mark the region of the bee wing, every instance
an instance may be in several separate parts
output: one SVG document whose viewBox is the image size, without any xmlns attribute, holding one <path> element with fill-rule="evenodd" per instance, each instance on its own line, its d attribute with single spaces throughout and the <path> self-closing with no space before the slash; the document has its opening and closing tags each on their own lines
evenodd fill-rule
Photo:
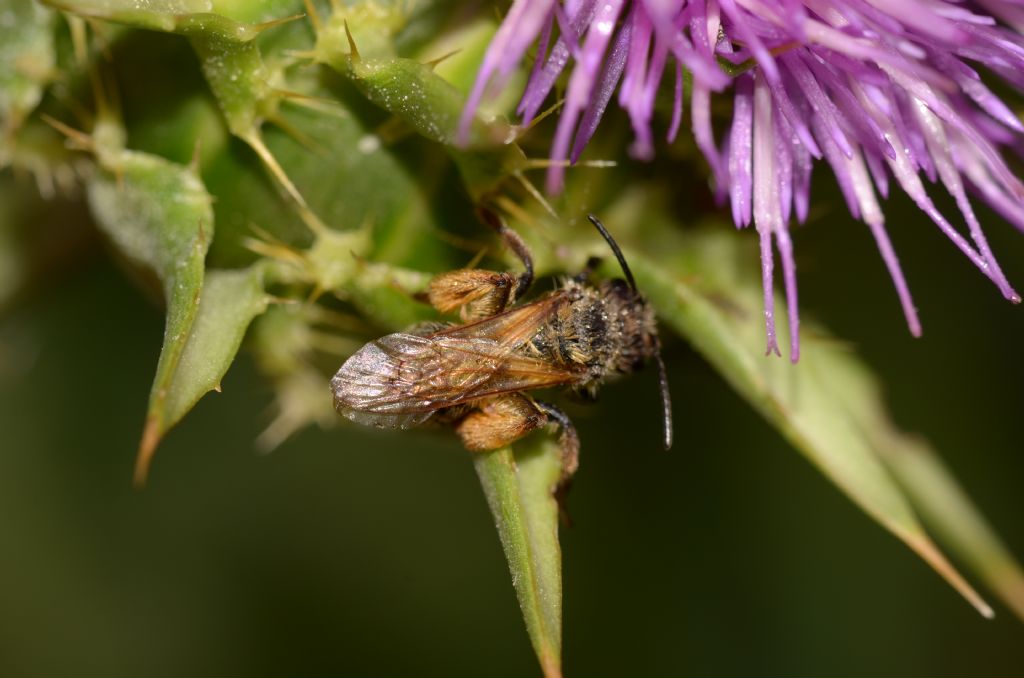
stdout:
<svg viewBox="0 0 1024 678">
<path fill-rule="evenodd" d="M 423 423 L 437 408 L 424 399 L 416 395 L 423 377 L 436 379 L 436 368 L 440 357 L 435 342 L 426 337 L 397 332 L 367 344 L 346 361 L 331 380 L 331 389 L 334 395 L 335 407 L 339 413 L 358 423 L 385 428 L 408 428 Z"/>
<path fill-rule="evenodd" d="M 363 347 L 342 366 L 331 382 L 336 408 L 341 414 L 359 423 L 385 428 L 407 428 L 420 424 L 440 409 L 503 393 L 561 385 L 578 379 L 578 372 L 555 366 L 546 361 L 514 353 L 516 346 L 505 345 L 492 338 L 454 336 L 443 332 L 425 337 L 403 333 L 388 335 Z"/>
<path fill-rule="evenodd" d="M 491 317 L 466 324 L 453 326 L 434 333 L 429 336 L 436 337 L 490 339 L 502 346 L 513 348 L 520 346 L 534 336 L 539 326 L 557 313 L 559 309 L 569 302 L 569 296 L 560 289 L 536 301 L 513 308 Z"/>
</svg>

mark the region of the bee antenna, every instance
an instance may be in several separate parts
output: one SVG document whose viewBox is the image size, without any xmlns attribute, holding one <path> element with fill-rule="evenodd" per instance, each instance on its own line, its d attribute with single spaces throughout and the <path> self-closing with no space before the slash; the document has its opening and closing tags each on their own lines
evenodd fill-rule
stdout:
<svg viewBox="0 0 1024 678">
<path fill-rule="evenodd" d="M 660 345 L 656 344 L 654 354 L 658 369 L 659 383 L 660 392 L 663 405 L 664 446 L 667 451 L 672 447 L 673 439 L 673 431 L 671 398 L 666 367 L 661 354 Z M 639 293 L 631 271 L 619 246 L 602 222 L 591 213 L 588 218 L 606 241 L 619 263 L 629 286 L 635 294 Z"/>
<path fill-rule="evenodd" d="M 663 403 L 664 427 L 664 446 L 665 450 L 671 449 L 673 441 L 673 429 L 671 399 L 666 367 L 660 352 L 660 347 L 658 347 L 654 355 L 657 364 L 661 397 Z"/>
<path fill-rule="evenodd" d="M 587 217 L 607 242 L 613 253 L 621 266 L 627 282 L 634 293 L 638 292 L 634 278 L 621 250 L 616 242 L 602 222 L 595 215 L 591 214 Z"/>
</svg>

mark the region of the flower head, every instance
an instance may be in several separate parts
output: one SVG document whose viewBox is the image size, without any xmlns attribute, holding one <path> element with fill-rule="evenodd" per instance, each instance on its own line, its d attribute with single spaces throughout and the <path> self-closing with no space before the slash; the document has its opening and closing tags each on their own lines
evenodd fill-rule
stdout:
<svg viewBox="0 0 1024 678">
<path fill-rule="evenodd" d="M 892 278 L 911 332 L 917 337 L 922 328 L 896 255 L 888 238 L 878 196 L 886 197 L 893 180 L 1010 301 L 1020 302 L 991 252 L 968 195 L 977 195 L 1014 225 L 1024 231 L 1024 186 L 1000 156 L 1000 147 L 1024 148 L 1024 124 L 983 82 L 979 68 L 1024 91 L 1024 3 L 1020 0 L 569 0 L 514 0 L 486 55 L 464 113 L 466 126 L 488 89 L 502 86 L 533 44 L 538 53 L 517 111 L 526 124 L 537 115 L 563 70 L 571 70 L 551 153 L 554 160 L 576 162 L 614 95 L 630 117 L 635 136 L 631 154 L 642 159 L 653 155 L 653 112 L 656 94 L 666 78 L 674 87 L 674 111 L 666 133 L 670 142 L 677 136 L 683 118 L 685 77 L 693 78 L 688 105 L 694 139 L 708 161 L 718 197 L 729 201 L 736 226 L 754 225 L 760 238 L 768 351 L 778 353 L 772 290 L 775 249 L 781 264 L 789 317 L 792 359 L 799 357 L 796 273 L 788 224 L 807 219 L 811 170 L 817 159 L 830 165 L 852 214 L 867 223 Z M 962 226 L 956 226 L 935 208 L 920 176 L 942 184 L 958 205 Z M 712 129 L 712 96 L 732 97 L 732 122 L 719 142 Z M 564 163 L 552 163 L 547 179 L 548 191 L 557 192 L 562 186 Z"/>
</svg>

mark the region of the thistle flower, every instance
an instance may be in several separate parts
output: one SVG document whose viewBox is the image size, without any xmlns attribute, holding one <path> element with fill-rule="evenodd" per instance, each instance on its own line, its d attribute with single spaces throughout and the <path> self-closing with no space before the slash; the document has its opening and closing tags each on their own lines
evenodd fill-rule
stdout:
<svg viewBox="0 0 1024 678">
<path fill-rule="evenodd" d="M 831 166 L 851 213 L 868 225 L 891 276 L 912 335 L 919 336 L 922 330 L 907 284 L 887 234 L 878 196 L 886 197 L 892 179 L 1011 302 L 1021 302 L 989 248 L 968 194 L 975 194 L 1014 225 L 1024 231 L 1024 186 L 1000 156 L 1000 147 L 1024 148 L 1024 124 L 985 84 L 977 67 L 1024 91 L 1024 2 L 1020 0 L 569 0 L 515 0 L 487 52 L 463 115 L 464 130 L 486 93 L 502 86 L 534 44 L 537 56 L 517 110 L 525 125 L 535 118 L 563 70 L 571 70 L 551 153 L 553 160 L 577 162 L 617 89 L 619 105 L 628 113 L 635 135 L 631 154 L 640 159 L 652 157 L 654 97 L 666 78 L 674 85 L 674 109 L 666 134 L 670 142 L 676 138 L 683 118 L 685 78 L 693 78 L 689 102 L 691 133 L 709 163 L 717 198 L 729 200 L 736 227 L 756 226 L 760 241 L 768 353 L 778 353 L 773 304 L 774 245 L 781 263 L 794 362 L 799 356 L 796 272 L 789 229 L 792 218 L 802 223 L 808 215 L 810 178 L 815 159 Z M 933 205 L 920 175 L 942 184 L 956 202 L 963 225 L 957 228 Z M 720 141 L 715 140 L 710 106 L 714 95 L 732 97 L 732 122 Z M 561 190 L 565 163 L 555 162 L 547 175 L 547 190 Z"/>
</svg>

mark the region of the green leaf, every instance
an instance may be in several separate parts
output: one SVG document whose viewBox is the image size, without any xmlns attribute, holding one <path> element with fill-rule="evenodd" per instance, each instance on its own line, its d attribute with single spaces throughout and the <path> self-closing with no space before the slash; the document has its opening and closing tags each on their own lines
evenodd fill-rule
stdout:
<svg viewBox="0 0 1024 678">
<path fill-rule="evenodd" d="M 905 493 L 879 457 L 898 449 L 900 437 L 877 405 L 881 397 L 874 379 L 851 351 L 806 322 L 803 328 L 803 351 L 798 365 L 764 356 L 762 351 L 764 330 L 759 284 L 745 271 L 754 258 L 726 228 L 692 238 L 677 257 L 664 252 L 658 263 L 635 254 L 628 255 L 639 284 L 666 323 L 687 338 L 737 391 L 857 505 L 916 552 L 986 617 L 993 615 L 990 608 L 952 566 L 927 535 Z"/>
<path fill-rule="evenodd" d="M 247 269 L 237 270 L 216 270 L 208 272 L 203 287 L 197 314 L 167 390 L 163 426 L 165 430 L 177 423 L 208 391 L 220 389 L 220 382 L 236 355 L 249 324 L 268 307 L 268 298 L 263 288 L 263 265 L 255 264 Z"/>
<path fill-rule="evenodd" d="M 150 1 L 130 2 L 123 0 L 49 0 L 52 5 L 82 16 L 102 19 L 136 27 L 183 35 L 189 39 L 199 60 L 204 75 L 218 103 L 230 132 L 247 143 L 258 156 L 269 172 L 294 201 L 305 219 L 316 225 L 320 225 L 319 219 L 310 211 L 303 197 L 265 144 L 261 129 L 264 121 L 279 119 L 279 104 L 285 95 L 271 83 L 283 83 L 283 66 L 272 68 L 265 64 L 255 39 L 264 31 L 296 19 L 301 15 L 286 16 L 261 23 L 244 23 L 222 14 L 210 12 L 208 3 L 180 0 L 167 3 Z M 230 10 L 241 9 L 228 2 L 226 8 Z M 285 1 L 282 6 L 288 7 L 291 3 Z M 242 8 L 242 15 L 251 14 Z"/>
<path fill-rule="evenodd" d="M 460 170 L 467 190 L 476 204 L 483 202 L 494 194 L 505 179 L 513 175 L 523 182 L 522 174 L 529 164 L 524 154 L 515 143 L 519 130 L 498 117 L 486 121 L 477 115 L 472 121 L 466 139 L 458 140 L 459 124 L 465 105 L 465 93 L 436 72 L 433 64 L 394 56 L 376 40 L 370 55 L 358 45 L 368 31 L 360 32 L 356 29 L 363 18 L 341 10 L 331 16 L 330 21 L 319 24 L 315 57 L 351 81 L 367 99 L 425 138 L 443 145 Z M 483 49 L 490 34 L 485 30 L 477 30 L 463 37 L 471 49 Z M 358 41 L 352 34 L 353 29 L 360 37 Z"/>
<path fill-rule="evenodd" d="M 354 81 L 369 100 L 398 117 L 427 139 L 444 144 L 454 144 L 459 120 L 465 103 L 464 94 L 435 72 L 431 66 L 405 58 L 373 59 L 356 58 L 346 55 L 340 67 L 336 59 L 329 63 Z M 495 147 L 510 139 L 512 131 L 508 125 L 485 124 L 477 120 L 472 128 L 469 145 Z"/>
<path fill-rule="evenodd" d="M 546 678 L 561 676 L 561 634 L 562 612 L 561 556 L 558 539 L 558 506 L 551 492 L 560 475 L 559 449 L 553 441 L 543 438 L 533 438 L 520 446 L 515 453 L 508 448 L 475 456 L 475 465 L 499 534 L 528 632 Z"/>
<path fill-rule="evenodd" d="M 123 149 L 121 145 L 123 131 L 116 125 L 101 121 L 94 132 L 94 146 L 100 167 L 88 183 L 89 204 L 96 222 L 122 254 L 137 265 L 155 274 L 161 286 L 167 309 L 164 339 L 151 393 L 136 475 L 137 482 L 144 479 L 148 463 L 159 440 L 173 422 L 168 412 L 168 397 L 181 358 L 187 344 L 198 309 L 204 277 L 204 260 L 213 232 L 212 200 L 194 169 L 149 154 Z"/>
</svg>

